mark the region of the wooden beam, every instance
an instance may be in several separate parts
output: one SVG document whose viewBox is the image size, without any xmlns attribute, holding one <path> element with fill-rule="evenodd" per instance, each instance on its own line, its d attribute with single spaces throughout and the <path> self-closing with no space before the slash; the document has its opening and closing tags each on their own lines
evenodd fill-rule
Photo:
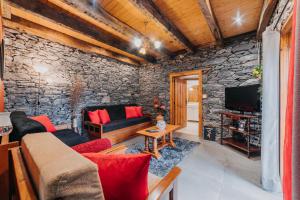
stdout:
<svg viewBox="0 0 300 200">
<path fill-rule="evenodd" d="M 134 65 L 138 65 L 139 63 L 132 59 L 123 56 L 117 55 L 105 49 L 92 45 L 77 38 L 67 35 L 55 30 L 36 24 L 33 23 L 20 18 L 14 18 L 14 21 L 6 20 L 8 19 L 3 19 L 4 25 L 6 27 L 18 30 L 29 34 L 38 36 L 42 38 L 68 46 L 74 48 L 76 48 L 85 52 L 95 53 L 101 55 L 112 58 L 125 63 Z"/>
<path fill-rule="evenodd" d="M 275 9 L 278 2 L 278 0 L 265 0 L 263 9 L 262 10 L 260 17 L 260 19 L 257 31 L 257 39 L 261 40 L 260 39 L 262 38 L 262 34 L 265 30 L 269 23 L 273 13 Z"/>
<path fill-rule="evenodd" d="M 131 0 L 132 3 L 137 7 L 143 10 L 149 16 L 153 19 L 160 23 L 161 25 L 165 27 L 165 29 L 173 35 L 178 40 L 190 50 L 194 52 L 196 51 L 196 46 L 194 46 L 192 42 L 189 41 L 189 40 L 168 18 L 161 13 L 159 9 L 153 2 L 153 0 Z"/>
<path fill-rule="evenodd" d="M 46 5 L 38 1 L 32 3 L 28 0 L 12 0 L 12 2 L 17 4 L 10 4 L 18 8 L 26 9 L 27 12 L 36 13 L 46 18 L 51 20 L 57 24 L 62 24 L 74 30 L 76 30 L 86 35 L 88 35 L 104 45 L 106 45 L 102 47 L 114 52 L 125 55 L 126 56 L 131 55 L 130 58 L 137 59 L 141 58 L 145 61 L 152 62 L 156 62 L 156 60 L 153 56 L 149 55 L 142 55 L 135 49 L 130 47 L 129 43 L 113 36 L 105 31 L 101 30 L 96 30 L 91 26 L 86 24 L 79 21 L 75 18 Z"/>
<path fill-rule="evenodd" d="M 200 7 L 201 11 L 206 19 L 206 21 L 216 41 L 216 43 L 218 46 L 222 46 L 223 44 L 223 37 L 216 19 L 211 7 L 210 0 L 198 0 Z"/>
<path fill-rule="evenodd" d="M 60 10 L 70 15 L 75 17 L 79 21 L 81 21 L 91 25 L 98 29 L 107 31 L 109 33 L 129 43 L 127 46 L 129 46 L 135 36 L 142 37 L 143 35 L 135 30 L 133 28 L 122 22 L 101 8 L 97 2 L 96 7 L 89 6 L 85 1 L 75 1 L 72 3 L 77 5 L 71 5 L 67 4 L 68 1 L 64 2 L 60 0 L 40 0 L 49 6 L 53 7 L 58 10 Z M 161 56 L 161 54 L 168 55 L 172 55 L 172 53 L 166 49 L 162 49 L 159 51 L 153 48 L 150 48 L 146 50 L 152 55 Z M 80 7 L 80 9 L 73 7 L 75 6 Z M 92 12 L 94 15 L 87 15 Z M 85 7 L 81 6 L 79 5 L 85 5 Z"/>
<path fill-rule="evenodd" d="M 113 52 L 127 57 L 141 62 L 145 60 L 139 57 L 126 52 L 119 49 L 106 44 L 95 39 L 91 37 L 74 30 L 63 25 L 58 24 L 48 19 L 33 13 L 29 11 L 26 11 L 22 9 L 11 6 L 10 5 L 11 14 L 18 17 L 39 25 L 62 33 L 87 43 L 91 45 L 106 49 Z"/>
</svg>

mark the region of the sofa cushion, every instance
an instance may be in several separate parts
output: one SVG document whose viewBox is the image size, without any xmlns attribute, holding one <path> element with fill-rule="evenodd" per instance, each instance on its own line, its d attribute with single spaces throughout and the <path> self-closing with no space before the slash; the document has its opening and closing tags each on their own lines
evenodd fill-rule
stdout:
<svg viewBox="0 0 300 200">
<path fill-rule="evenodd" d="M 46 128 L 40 123 L 32 119 L 28 118 L 27 117 L 25 113 L 20 111 L 15 111 L 11 113 L 10 117 L 13 128 L 13 130 L 11 134 L 9 136 L 10 141 L 20 141 L 24 135 L 32 133 L 46 132 Z"/>
<path fill-rule="evenodd" d="M 101 122 L 99 114 L 99 110 L 94 110 L 96 111 L 88 111 L 88 115 L 91 122 L 96 124 L 100 124 Z"/>
<path fill-rule="evenodd" d="M 83 155 L 98 165 L 98 171 L 103 189 L 104 193 L 105 199 L 112 199 L 116 200 L 120 199 L 133 200 L 143 200 L 147 199 L 148 191 L 148 171 L 150 163 L 151 155 L 145 154 L 135 154 L 127 155 L 129 154 L 110 155 L 99 153 L 88 153 Z"/>
<path fill-rule="evenodd" d="M 138 114 L 135 106 L 126 106 L 125 109 L 126 119 L 135 118 L 139 117 L 139 116 Z"/>
<path fill-rule="evenodd" d="M 143 111 L 142 106 L 136 106 L 135 109 L 136 107 L 136 111 L 138 115 L 138 117 L 142 117 L 143 115 Z"/>
<path fill-rule="evenodd" d="M 73 146 L 89 141 L 88 137 L 79 135 L 79 134 L 75 132 L 71 129 L 61 129 L 63 130 L 58 130 L 52 133 L 65 144 L 68 146 Z"/>
<path fill-rule="evenodd" d="M 107 111 L 108 110 L 104 109 L 102 110 L 98 110 L 99 115 L 101 123 L 104 124 L 110 123 L 111 121 L 110 116 Z"/>
<path fill-rule="evenodd" d="M 142 123 L 151 121 L 151 118 L 149 117 L 143 116 L 143 117 L 127 119 L 127 120 L 125 119 L 121 120 L 113 121 L 108 124 L 103 125 L 103 133 L 108 132 L 119 129 L 131 126 Z"/>
<path fill-rule="evenodd" d="M 35 134 L 29 134 L 23 137 L 21 145 L 24 158 L 39 198 L 44 200 L 57 199 L 83 199 L 100 200 L 104 199 L 102 188 L 98 175 L 97 166 L 92 162 L 79 154 L 61 142 L 51 133 L 44 133 L 42 134 L 39 133 Z"/>
<path fill-rule="evenodd" d="M 32 119 L 39 122 L 45 127 L 47 132 L 55 132 L 56 130 L 55 126 L 52 123 L 48 116 L 44 115 L 39 115 L 41 116 L 37 116 L 29 117 Z"/>
<path fill-rule="evenodd" d="M 106 109 L 108 112 L 110 116 L 111 121 L 119 120 L 124 119 L 126 118 L 125 113 L 125 106 L 136 106 L 136 104 L 121 104 L 119 105 L 109 105 L 93 106 L 89 106 L 84 108 L 82 112 L 83 112 L 83 121 L 90 121 L 89 117 L 88 116 L 88 111 L 93 111 L 101 109 Z"/>
</svg>

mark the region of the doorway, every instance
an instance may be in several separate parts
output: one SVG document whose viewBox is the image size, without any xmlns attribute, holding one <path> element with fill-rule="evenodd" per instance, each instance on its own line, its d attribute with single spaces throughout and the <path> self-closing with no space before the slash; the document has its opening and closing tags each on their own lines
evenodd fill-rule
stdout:
<svg viewBox="0 0 300 200">
<path fill-rule="evenodd" d="M 187 71 L 175 73 L 170 73 L 170 120 L 171 124 L 180 125 L 183 130 L 190 131 L 196 130 L 198 136 L 202 138 L 202 76 L 202 70 L 194 70 L 190 71 Z"/>
</svg>

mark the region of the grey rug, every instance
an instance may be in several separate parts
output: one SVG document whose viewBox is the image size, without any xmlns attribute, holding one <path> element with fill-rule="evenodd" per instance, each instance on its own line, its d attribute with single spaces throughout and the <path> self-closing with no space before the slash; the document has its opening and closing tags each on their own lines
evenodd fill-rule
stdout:
<svg viewBox="0 0 300 200">
<path fill-rule="evenodd" d="M 193 148 L 199 145 L 200 145 L 200 143 L 176 137 L 173 139 L 176 146 L 175 148 L 169 146 L 164 148 L 159 151 L 161 155 L 160 159 L 151 158 L 150 167 L 149 171 L 153 174 L 154 174 L 160 177 L 163 177 L 174 167 L 187 155 L 191 152 Z M 139 153 L 143 151 L 144 149 L 144 144 L 134 144 L 129 146 L 126 152 L 127 153 Z M 150 146 L 151 148 L 151 143 Z"/>
</svg>

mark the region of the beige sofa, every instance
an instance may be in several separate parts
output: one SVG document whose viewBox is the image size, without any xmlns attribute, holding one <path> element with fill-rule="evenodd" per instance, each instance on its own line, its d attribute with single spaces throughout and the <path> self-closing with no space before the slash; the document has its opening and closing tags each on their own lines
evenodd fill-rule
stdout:
<svg viewBox="0 0 300 200">
<path fill-rule="evenodd" d="M 98 170 L 97 165 L 79 154 L 63 143 L 50 133 L 39 133 L 26 135 L 21 142 L 21 146 L 11 149 L 11 172 L 12 182 L 9 184 L 14 187 L 10 195 L 12 198 L 29 200 L 34 199 L 79 199 L 100 200 L 104 198 L 100 180 L 98 176 Z M 176 199 L 176 182 L 177 178 L 180 173 L 180 169 L 176 167 L 167 175 L 163 179 L 152 174 L 148 174 L 149 199 L 159 199 L 165 196 L 169 196 L 169 199 Z M 123 145 L 103 151 L 103 153 L 122 153 L 124 149 Z"/>
</svg>

